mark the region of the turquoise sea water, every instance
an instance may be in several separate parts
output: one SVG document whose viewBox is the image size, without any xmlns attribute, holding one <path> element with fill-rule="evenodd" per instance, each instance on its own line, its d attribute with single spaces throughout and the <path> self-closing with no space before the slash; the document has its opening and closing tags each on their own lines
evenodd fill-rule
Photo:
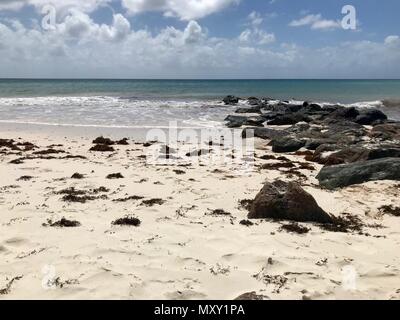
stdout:
<svg viewBox="0 0 400 320">
<path fill-rule="evenodd" d="M 252 96 L 269 97 L 280 99 L 288 99 L 293 98 L 303 100 L 312 100 L 348 103 L 360 101 L 368 101 L 400 98 L 400 80 L 0 80 L 0 97 L 32 97 L 55 96 L 113 96 L 134 98 L 177 99 L 208 99 L 219 98 L 228 94 L 233 94 L 244 97 Z"/>
<path fill-rule="evenodd" d="M 220 102 L 225 95 L 231 94 L 246 98 L 252 96 L 291 100 L 289 99 L 348 104 L 356 103 L 363 107 L 373 106 L 382 108 L 393 118 L 400 118 L 400 80 L 18 80 L 2 79 L 0 83 L 0 122 L 8 122 L 77 125 L 106 126 L 127 126 L 137 127 L 144 126 L 167 125 L 169 121 L 178 121 L 181 125 L 194 126 L 213 126 L 221 123 L 226 114 L 232 112 L 232 107 L 224 107 Z"/>
</svg>

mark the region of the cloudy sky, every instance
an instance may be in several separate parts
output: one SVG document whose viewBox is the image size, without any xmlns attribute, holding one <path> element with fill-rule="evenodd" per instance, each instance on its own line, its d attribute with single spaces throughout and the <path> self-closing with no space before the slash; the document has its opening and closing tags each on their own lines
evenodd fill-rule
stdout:
<svg viewBox="0 0 400 320">
<path fill-rule="evenodd" d="M 400 78 L 400 1 L 396 0 L 295 0 L 66 0 L 0 0 L 0 77 L 77 78 Z M 357 25 L 355 30 L 342 28 L 342 7 L 351 4 L 356 10 Z"/>
</svg>

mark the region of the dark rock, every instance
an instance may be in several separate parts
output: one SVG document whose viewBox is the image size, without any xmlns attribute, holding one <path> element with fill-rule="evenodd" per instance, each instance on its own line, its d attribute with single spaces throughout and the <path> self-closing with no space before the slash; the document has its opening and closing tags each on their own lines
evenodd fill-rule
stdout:
<svg viewBox="0 0 400 320">
<path fill-rule="evenodd" d="M 319 163 L 324 163 L 327 156 L 325 156 L 325 152 L 326 153 L 338 150 L 338 146 L 333 144 L 323 144 L 318 147 L 317 147 L 311 160 L 311 161 Z"/>
<path fill-rule="evenodd" d="M 303 105 L 303 110 L 308 113 L 312 113 L 319 112 L 323 111 L 323 109 L 320 105 L 313 103 L 314 104 Z"/>
<path fill-rule="evenodd" d="M 310 130 L 311 127 L 309 123 L 303 122 L 299 122 L 294 125 L 286 130 L 287 131 L 292 133 L 296 133 L 296 134 L 304 132 Z"/>
<path fill-rule="evenodd" d="M 248 99 L 248 103 L 253 106 L 257 106 L 262 104 L 262 102 L 259 98 L 255 97 L 249 97 Z"/>
<path fill-rule="evenodd" d="M 286 114 L 275 117 L 273 120 L 268 121 L 268 125 L 293 125 L 300 122 L 310 122 L 311 120 L 308 116 L 302 113 L 294 113 L 290 114 Z"/>
<path fill-rule="evenodd" d="M 243 130 L 242 135 L 243 138 L 249 138 L 254 137 L 263 139 L 267 140 L 271 140 L 276 138 L 283 137 L 288 135 L 288 132 L 287 132 L 283 130 L 279 130 L 267 128 L 262 128 L 254 127 L 252 128 L 247 128 Z"/>
<path fill-rule="evenodd" d="M 346 119 L 350 120 L 355 119 L 359 116 L 359 111 L 354 107 L 339 107 L 333 112 L 329 115 L 329 117 L 339 119 Z"/>
<path fill-rule="evenodd" d="M 230 128 L 238 128 L 245 125 L 250 126 L 262 126 L 265 121 L 264 117 L 258 116 L 248 116 L 250 117 L 240 116 L 230 115 L 224 119 L 227 121 L 227 126 Z"/>
<path fill-rule="evenodd" d="M 234 105 L 238 103 L 239 102 L 239 98 L 231 95 L 226 96 L 223 100 L 223 102 L 227 105 Z"/>
<path fill-rule="evenodd" d="M 367 161 L 335 166 L 324 167 L 318 175 L 317 178 L 322 186 L 329 189 L 341 188 L 347 186 L 359 184 L 370 181 L 385 180 L 400 180 L 400 158 L 383 158 L 385 159 L 371 160 Z"/>
<path fill-rule="evenodd" d="M 374 127 L 369 135 L 374 138 L 379 138 L 383 140 L 400 140 L 400 123 L 390 123 L 386 124 L 385 124 L 374 126 Z"/>
<path fill-rule="evenodd" d="M 307 222 L 330 223 L 333 221 L 330 215 L 320 208 L 314 198 L 297 184 L 292 182 L 286 182 L 278 180 L 272 183 L 266 183 L 260 192 L 255 198 L 248 216 L 249 219 L 267 219 L 286 220 L 300 222 Z"/>
<path fill-rule="evenodd" d="M 285 136 L 287 137 L 283 137 L 277 138 L 272 140 L 271 145 L 272 143 L 272 151 L 278 153 L 294 152 L 299 150 L 300 149 L 305 146 L 305 140 L 301 140 L 291 136 Z"/>
<path fill-rule="evenodd" d="M 305 147 L 308 150 L 316 150 L 322 145 L 332 145 L 336 143 L 337 142 L 329 139 L 311 139 L 306 142 Z"/>
<path fill-rule="evenodd" d="M 260 107 L 250 107 L 248 108 L 238 108 L 235 112 L 235 113 L 242 114 L 249 114 L 256 113 L 260 114 L 261 112 L 261 111 Z"/>
<path fill-rule="evenodd" d="M 346 148 L 332 154 L 331 154 L 325 158 L 320 160 L 319 163 L 324 164 L 327 166 L 334 165 L 357 162 L 358 161 L 364 161 L 368 159 L 368 150 L 367 150 L 363 148 L 352 147 L 350 148 Z"/>
<path fill-rule="evenodd" d="M 373 160 L 377 159 L 393 157 L 391 158 L 400 158 L 400 148 L 387 148 L 383 147 L 381 148 L 370 150 L 368 152 L 367 159 L 369 160 Z"/>
<path fill-rule="evenodd" d="M 382 123 L 388 119 L 386 115 L 381 111 L 377 109 L 363 109 L 357 117 L 355 121 L 359 124 L 364 125 L 372 125 L 378 122 Z"/>
</svg>

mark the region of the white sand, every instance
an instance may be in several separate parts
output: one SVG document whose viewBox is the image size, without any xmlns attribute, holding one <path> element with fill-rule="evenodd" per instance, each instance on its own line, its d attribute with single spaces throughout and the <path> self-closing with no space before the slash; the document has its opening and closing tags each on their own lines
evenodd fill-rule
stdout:
<svg viewBox="0 0 400 320">
<path fill-rule="evenodd" d="M 237 175 L 235 168 L 208 166 L 176 167 L 147 165 L 145 160 L 137 158 L 144 152 L 142 145 L 116 146 L 117 154 L 88 153 L 94 136 L 65 138 L 55 133 L 0 130 L 0 138 L 21 138 L 34 143 L 43 149 L 50 144 L 63 144 L 62 149 L 73 155 L 85 155 L 89 160 L 70 159 L 58 160 L 28 160 L 18 165 L 7 163 L 18 156 L 0 154 L 0 290 L 8 288 L 0 299 L 233 299 L 244 293 L 253 291 L 274 299 L 387 299 L 400 297 L 400 256 L 398 252 L 400 241 L 400 218 L 379 215 L 378 208 L 385 204 L 399 205 L 399 183 L 387 181 L 360 185 L 333 192 L 323 191 L 317 187 L 315 177 L 318 171 L 301 171 L 310 177 L 303 185 L 326 211 L 336 215 L 347 212 L 357 215 L 368 225 L 381 224 L 384 228 L 366 227 L 364 231 L 372 236 L 328 232 L 313 224 L 307 224 L 312 230 L 306 236 L 279 231 L 281 223 L 268 221 L 255 221 L 256 225 L 248 227 L 239 224 L 247 215 L 247 211 L 239 207 L 238 200 L 254 198 L 265 180 L 288 177 L 276 170 L 255 171 L 250 175 Z M 85 190 L 102 186 L 109 188 L 108 199 L 89 201 L 83 204 L 63 202 L 56 192 L 72 186 Z M 162 198 L 166 204 L 149 207 L 142 206 L 140 200 L 118 203 L 111 200 L 133 195 L 142 196 L 146 199 Z M 63 217 L 79 221 L 82 226 L 75 228 L 61 228 L 41 226 L 49 219 L 56 221 Z M 112 226 L 110 222 L 131 213 L 142 221 L 141 227 Z M 205 215 L 213 209 L 222 209 L 231 213 L 231 217 Z M 121 172 L 125 179 L 106 180 L 106 174 Z M 80 180 L 69 179 L 74 172 L 85 174 L 87 178 Z M 16 181 L 19 177 L 28 175 L 35 177 L 29 181 Z M 187 174 L 177 175 L 175 169 L 183 170 Z M 257 155 L 264 155 L 266 151 L 257 150 Z M 258 160 L 257 164 L 272 162 Z M 302 157 L 289 158 L 304 161 Z M 216 168 L 224 172 L 213 172 Z M 50 288 L 42 285 L 50 283 Z"/>
</svg>

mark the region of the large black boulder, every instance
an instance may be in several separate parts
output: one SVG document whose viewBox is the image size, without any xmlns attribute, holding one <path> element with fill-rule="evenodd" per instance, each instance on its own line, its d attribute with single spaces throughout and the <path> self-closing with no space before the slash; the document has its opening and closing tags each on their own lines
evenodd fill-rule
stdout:
<svg viewBox="0 0 400 320">
<path fill-rule="evenodd" d="M 266 183 L 253 202 L 248 217 L 250 219 L 266 219 L 287 220 L 301 222 L 308 222 L 329 223 L 333 222 L 332 217 L 322 209 L 319 206 L 314 198 L 296 183 L 292 182 L 286 182 L 278 180 L 272 183 Z"/>
<path fill-rule="evenodd" d="M 369 135 L 374 138 L 378 138 L 382 140 L 400 140 L 400 123 L 386 123 L 388 124 L 383 124 L 374 126 L 374 127 Z"/>
<path fill-rule="evenodd" d="M 305 140 L 301 140 L 296 138 L 292 136 L 283 136 L 285 137 L 280 137 L 273 139 L 271 143 L 272 147 L 272 151 L 278 153 L 282 153 L 293 152 L 297 151 L 303 147 L 305 146 L 306 142 Z"/>
<path fill-rule="evenodd" d="M 241 114 L 254 113 L 261 114 L 261 107 L 255 106 L 251 107 L 247 107 L 239 108 L 234 112 L 237 113 Z"/>
<path fill-rule="evenodd" d="M 228 128 L 239 128 L 245 125 L 250 126 L 262 126 L 265 121 L 264 117 L 258 116 L 250 116 L 248 117 L 244 116 L 230 115 L 224 119 L 227 123 Z"/>
<path fill-rule="evenodd" d="M 250 138 L 254 137 L 266 140 L 271 140 L 276 138 L 283 137 L 288 135 L 288 132 L 287 132 L 283 130 L 279 130 L 262 127 L 251 127 L 244 129 L 242 133 L 242 138 L 247 139 L 245 138 Z"/>
<path fill-rule="evenodd" d="M 268 125 L 292 125 L 296 124 L 300 122 L 310 122 L 311 118 L 304 114 L 299 112 L 295 112 L 297 113 L 289 113 L 281 115 L 276 116 L 276 117 L 268 122 Z"/>
<path fill-rule="evenodd" d="M 330 189 L 340 188 L 353 185 L 359 184 L 370 181 L 385 180 L 400 180 L 400 158 L 382 158 L 384 159 L 371 160 L 349 164 L 325 167 L 321 170 L 317 177 L 321 186 Z"/>
<path fill-rule="evenodd" d="M 240 99 L 237 97 L 230 95 L 226 96 L 223 100 L 223 102 L 227 105 L 234 105 L 238 103 Z"/>
<path fill-rule="evenodd" d="M 364 125 L 372 125 L 377 123 L 381 123 L 387 120 L 388 119 L 386 115 L 381 111 L 377 109 L 363 109 L 365 110 L 361 110 L 360 114 L 357 117 L 355 121 L 359 124 Z"/>
</svg>

